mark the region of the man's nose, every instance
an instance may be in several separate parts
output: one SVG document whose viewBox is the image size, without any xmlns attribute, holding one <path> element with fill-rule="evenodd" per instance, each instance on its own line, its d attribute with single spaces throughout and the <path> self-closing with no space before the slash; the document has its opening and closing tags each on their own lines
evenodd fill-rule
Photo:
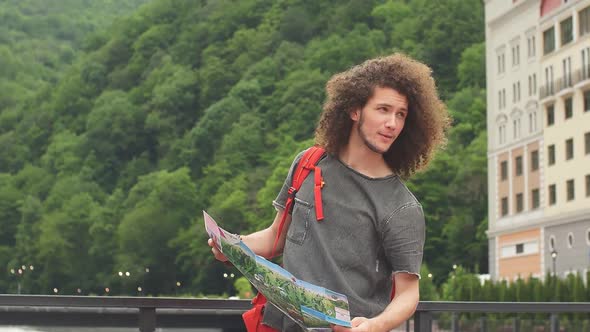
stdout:
<svg viewBox="0 0 590 332">
<path fill-rule="evenodd" d="M 387 120 L 385 124 L 387 128 L 395 129 L 397 126 L 397 117 L 393 114 L 387 118 Z"/>
</svg>

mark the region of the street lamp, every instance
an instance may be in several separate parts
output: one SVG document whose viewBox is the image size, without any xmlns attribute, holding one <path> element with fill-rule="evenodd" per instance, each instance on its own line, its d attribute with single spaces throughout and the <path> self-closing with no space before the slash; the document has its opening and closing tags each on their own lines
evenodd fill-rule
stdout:
<svg viewBox="0 0 590 332">
<path fill-rule="evenodd" d="M 128 282 L 126 278 L 129 278 L 131 275 L 132 274 L 128 271 L 124 272 L 122 271 L 118 271 L 118 275 L 121 279 L 121 293 L 124 293 L 125 289 L 128 284 Z"/>
<path fill-rule="evenodd" d="M 228 294 L 229 295 L 232 290 L 233 284 L 233 279 L 235 276 L 235 274 L 233 273 L 229 274 L 224 272 L 223 277 L 225 280 L 226 287 Z"/>
<path fill-rule="evenodd" d="M 176 281 L 175 295 L 177 296 L 180 288 L 182 284 L 181 283 L 180 281 Z"/>
<path fill-rule="evenodd" d="M 27 268 L 31 271 L 35 270 L 33 264 L 28 267 L 26 265 L 22 265 L 22 266 L 15 268 L 17 269 L 12 268 L 10 269 L 10 273 L 16 278 L 17 284 L 17 293 L 21 295 L 21 288 L 22 290 L 21 283 L 21 279 L 23 278 Z"/>
<path fill-rule="evenodd" d="M 551 252 L 551 256 L 553 265 L 553 272 L 554 276 L 557 276 L 556 269 L 556 261 L 558 254 L 556 250 L 554 250 Z"/>
</svg>

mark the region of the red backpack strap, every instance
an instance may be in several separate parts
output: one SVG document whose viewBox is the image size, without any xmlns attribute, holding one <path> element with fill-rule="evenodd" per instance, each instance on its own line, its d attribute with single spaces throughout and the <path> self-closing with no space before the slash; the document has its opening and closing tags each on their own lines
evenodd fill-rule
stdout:
<svg viewBox="0 0 590 332">
<path fill-rule="evenodd" d="M 293 173 L 292 184 L 288 191 L 288 197 L 285 205 L 285 209 L 279 225 L 279 229 L 274 242 L 271 258 L 275 255 L 280 235 L 282 233 L 287 215 L 291 213 L 292 211 L 295 195 L 310 172 L 314 169 L 314 191 L 316 215 L 317 220 L 319 221 L 323 220 L 323 212 L 321 194 L 321 189 L 324 183 L 321 174 L 321 169 L 316 165 L 326 152 L 322 147 L 314 146 L 305 151 L 302 157 L 298 163 Z"/>
</svg>

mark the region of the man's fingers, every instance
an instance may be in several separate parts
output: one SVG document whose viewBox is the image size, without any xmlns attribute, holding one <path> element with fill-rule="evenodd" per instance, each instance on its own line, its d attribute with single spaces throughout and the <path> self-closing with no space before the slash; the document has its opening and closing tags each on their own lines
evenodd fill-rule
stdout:
<svg viewBox="0 0 590 332">
<path fill-rule="evenodd" d="M 331 327 L 334 332 L 349 332 L 350 330 L 350 328 L 345 327 L 337 325 L 332 325 Z"/>
<path fill-rule="evenodd" d="M 222 262 L 227 262 L 228 260 L 225 256 L 215 245 L 215 244 L 212 239 L 208 239 L 208 244 L 211 248 L 211 251 L 216 259 Z"/>
<path fill-rule="evenodd" d="M 352 327 L 356 327 L 362 324 L 363 323 L 368 320 L 367 318 L 363 317 L 356 317 L 352 319 L 351 322 Z"/>
</svg>

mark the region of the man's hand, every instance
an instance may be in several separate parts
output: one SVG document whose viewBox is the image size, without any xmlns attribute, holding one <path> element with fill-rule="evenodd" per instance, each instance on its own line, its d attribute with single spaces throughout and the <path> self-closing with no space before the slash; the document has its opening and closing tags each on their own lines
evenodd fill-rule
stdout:
<svg viewBox="0 0 590 332">
<path fill-rule="evenodd" d="M 227 257 L 216 247 L 212 239 L 208 239 L 208 245 L 212 248 L 211 250 L 213 253 L 216 259 L 224 263 L 228 261 Z"/>
<path fill-rule="evenodd" d="M 335 332 L 380 332 L 374 320 L 363 317 L 355 317 L 351 322 L 352 328 L 349 328 L 341 326 L 333 325 L 331 329 Z"/>
</svg>

